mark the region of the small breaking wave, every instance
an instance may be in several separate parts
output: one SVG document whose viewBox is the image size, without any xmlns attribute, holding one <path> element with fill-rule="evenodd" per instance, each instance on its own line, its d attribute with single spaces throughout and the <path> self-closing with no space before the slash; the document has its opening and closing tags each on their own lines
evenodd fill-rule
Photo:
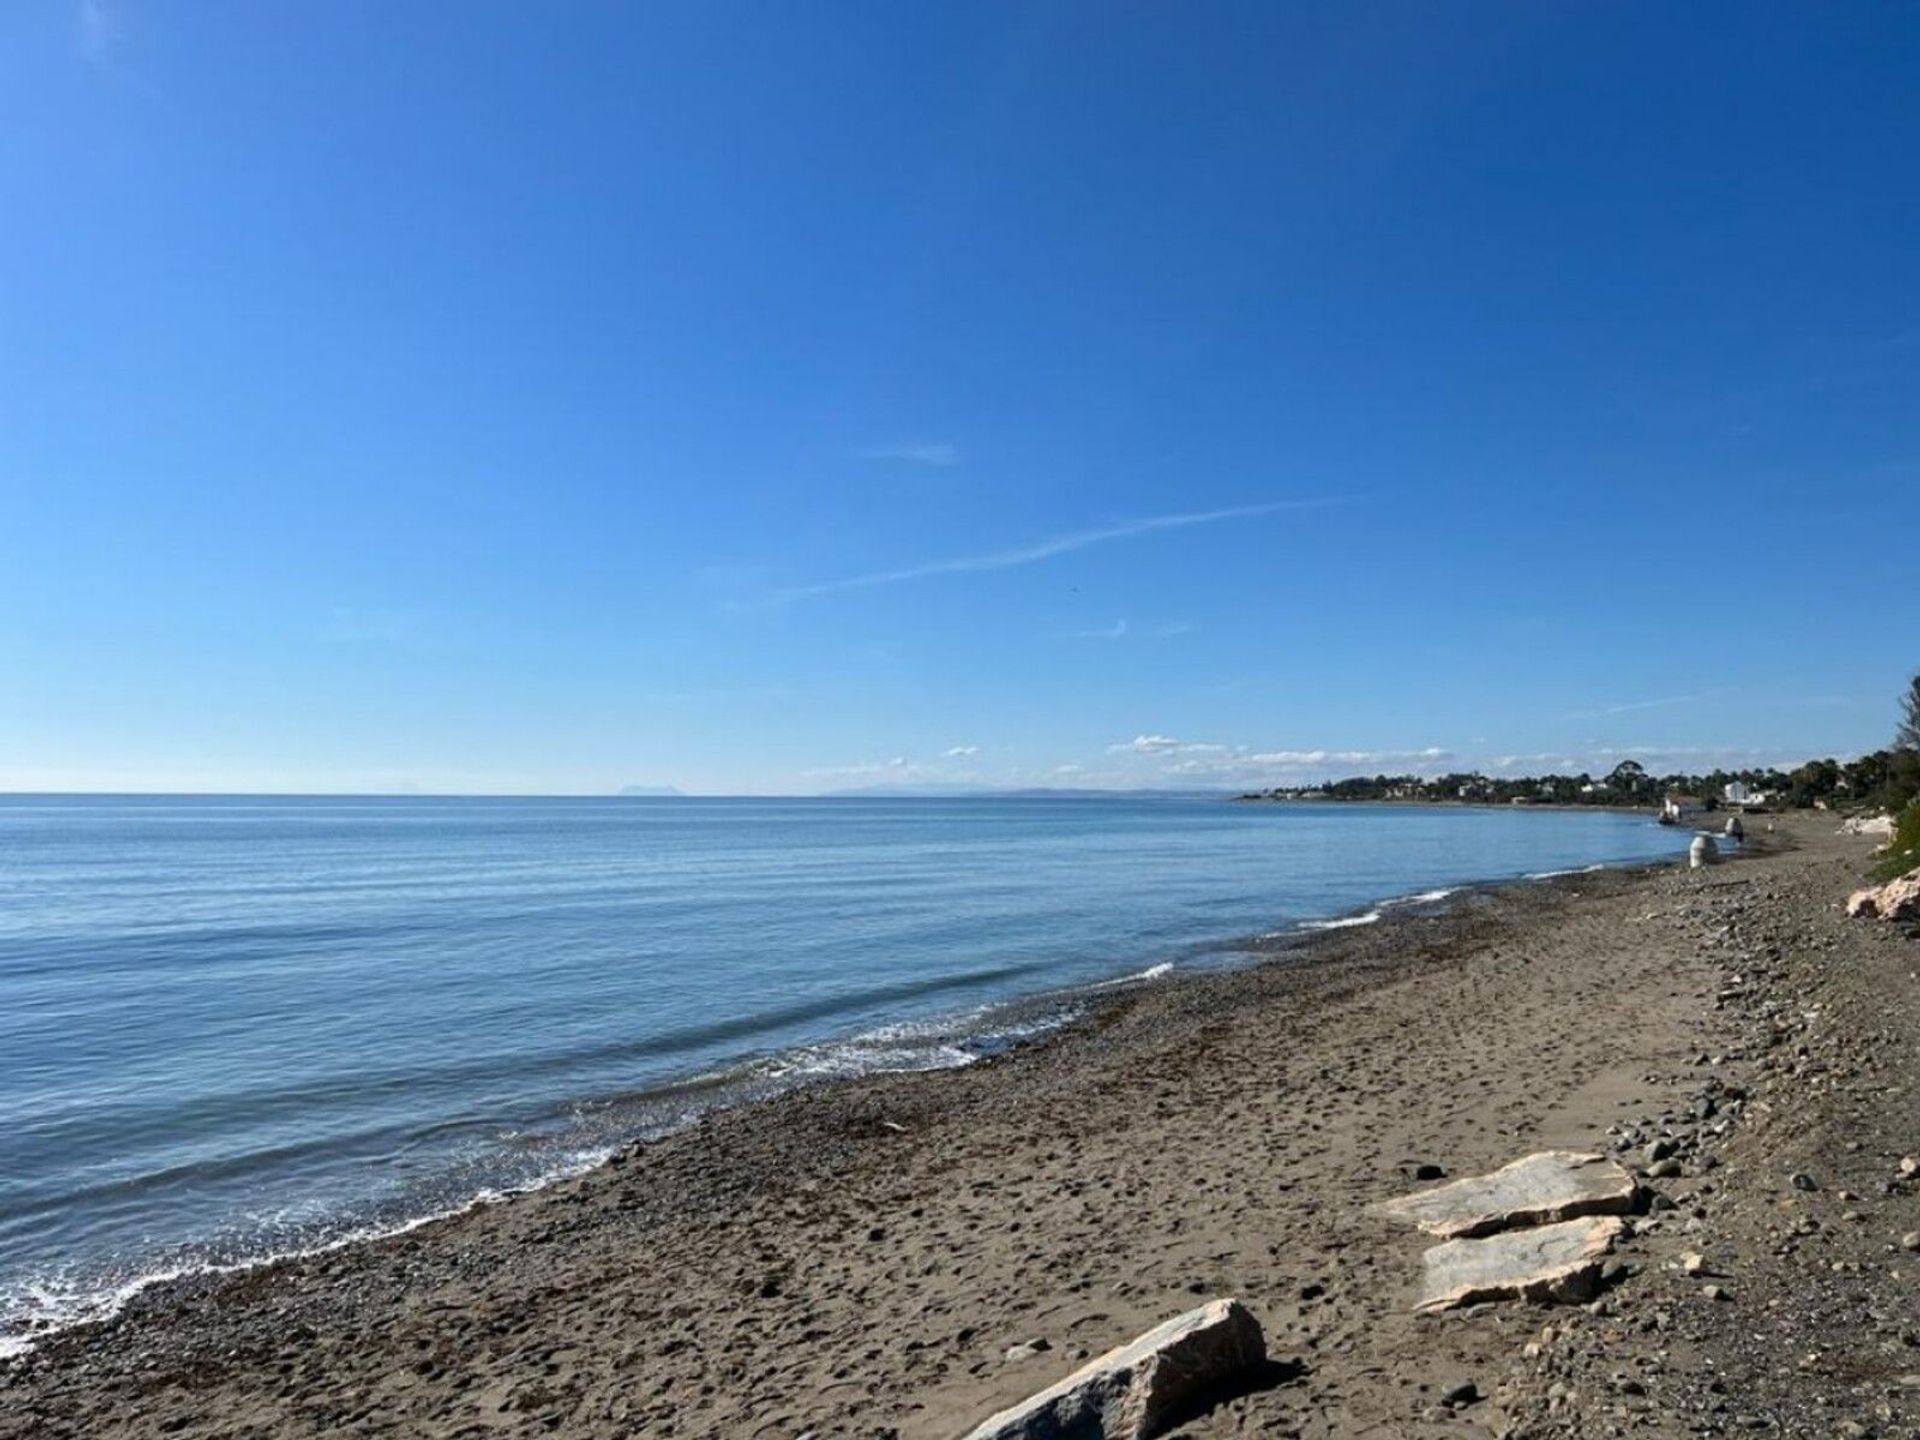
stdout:
<svg viewBox="0 0 1920 1440">
<path fill-rule="evenodd" d="M 192 1259 L 158 1266 L 120 1279 L 43 1277 L 0 1297 L 0 1312 L 9 1328 L 0 1335 L 0 1366 L 27 1355 L 41 1342 L 65 1330 L 111 1320 L 147 1289 L 186 1280 L 236 1275 L 281 1262 L 329 1254 L 354 1245 L 403 1235 L 433 1223 L 543 1188 L 593 1169 L 611 1157 L 614 1149 L 598 1148 L 573 1154 L 562 1164 L 519 1185 L 484 1188 L 458 1203 L 443 1206 L 399 1220 L 359 1225 L 319 1242 L 270 1248 L 232 1260 Z"/>
<path fill-rule="evenodd" d="M 321 1221 L 323 1239 L 294 1240 L 285 1229 L 250 1253 L 232 1255 L 230 1240 L 129 1274 L 43 1274 L 0 1294 L 0 1366 L 8 1365 L 60 1331 L 110 1320 L 149 1288 L 191 1279 L 223 1277 L 404 1234 L 475 1209 L 547 1188 L 595 1169 L 635 1141 L 659 1139 L 715 1111 L 770 1098 L 810 1082 L 883 1074 L 960 1068 L 1071 1023 L 1085 1013 L 1086 1005 L 1059 993 L 1038 1003 L 981 1006 L 956 1015 L 879 1026 L 844 1039 L 803 1046 L 692 1076 L 645 1092 L 576 1107 L 575 1119 L 592 1112 L 627 1112 L 595 1127 L 591 1137 L 506 1129 L 496 1135 L 498 1154 L 514 1147 L 558 1149 L 544 1164 L 509 1181 L 478 1186 L 451 1202 L 416 1197 L 416 1211 L 332 1228 Z M 1168 962 L 1113 983 L 1133 983 L 1158 978 L 1174 968 Z"/>
<path fill-rule="evenodd" d="M 1173 972 L 1175 967 L 1173 962 L 1162 962 L 1149 967 L 1139 972 L 1096 983 L 1088 988 L 1096 990 L 1101 990 L 1143 984 L 1164 978 Z"/>
<path fill-rule="evenodd" d="M 1375 923 L 1382 919 L 1382 910 L 1376 909 L 1357 915 L 1325 920 L 1306 921 L 1301 923 L 1299 929 L 1306 931 L 1323 931 L 1357 927 Z"/>
<path fill-rule="evenodd" d="M 1588 866 L 1525 873 L 1523 878 L 1536 881 L 1573 875 L 1591 873 L 1608 868 L 1603 864 L 1596 863 Z"/>
</svg>

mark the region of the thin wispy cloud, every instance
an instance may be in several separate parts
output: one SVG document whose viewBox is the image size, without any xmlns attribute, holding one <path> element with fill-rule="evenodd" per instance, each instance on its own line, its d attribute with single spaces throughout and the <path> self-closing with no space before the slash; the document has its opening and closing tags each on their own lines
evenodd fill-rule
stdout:
<svg viewBox="0 0 1920 1440">
<path fill-rule="evenodd" d="M 1696 703 L 1708 697 L 1701 694 L 1690 694 L 1602 705 L 1569 713 L 1568 719 L 1592 719 Z"/>
<path fill-rule="evenodd" d="M 911 442 L 868 447 L 858 452 L 861 458 L 873 461 L 888 462 L 932 468 L 953 468 L 961 463 L 961 453 L 955 445 L 942 442 Z"/>
<path fill-rule="evenodd" d="M 1129 633 L 1129 622 L 1123 618 L 1116 621 L 1110 626 L 1084 630 L 1071 630 L 1055 632 L 1054 638 L 1065 640 L 1097 640 L 1116 641 L 1126 638 Z"/>
<path fill-rule="evenodd" d="M 78 46 L 83 57 L 94 64 L 106 64 L 112 59 L 115 51 L 125 37 L 125 31 L 117 11 L 104 0 L 80 0 L 76 14 Z"/>
<path fill-rule="evenodd" d="M 944 757 L 950 759 L 962 759 L 969 758 L 978 754 L 981 746 L 970 744 L 952 746 L 944 752 Z"/>
<path fill-rule="evenodd" d="M 1022 546 L 939 560 L 794 587 L 775 594 L 773 603 L 790 603 L 844 591 L 880 587 L 946 575 L 992 572 L 1030 565 L 1090 547 L 1155 533 L 1275 514 L 1283 511 L 1317 509 L 1344 503 L 1343 497 L 1322 497 L 1161 515 L 1058 535 Z"/>
<path fill-rule="evenodd" d="M 1130 638 L 1159 639 L 1171 638 L 1188 633 L 1194 628 L 1185 622 L 1169 622 L 1136 627 L 1123 617 L 1110 626 L 1078 630 L 1053 631 L 1049 638 L 1062 640 L 1118 641 Z"/>
</svg>

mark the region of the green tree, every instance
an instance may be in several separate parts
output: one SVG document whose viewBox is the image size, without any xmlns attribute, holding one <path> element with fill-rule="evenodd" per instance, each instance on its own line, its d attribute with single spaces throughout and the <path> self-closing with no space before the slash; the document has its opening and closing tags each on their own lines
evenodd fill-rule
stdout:
<svg viewBox="0 0 1920 1440">
<path fill-rule="evenodd" d="M 1904 750 L 1920 750 L 1920 672 L 1916 672 L 1901 699 L 1901 718 L 1894 737 L 1894 748 Z"/>
</svg>

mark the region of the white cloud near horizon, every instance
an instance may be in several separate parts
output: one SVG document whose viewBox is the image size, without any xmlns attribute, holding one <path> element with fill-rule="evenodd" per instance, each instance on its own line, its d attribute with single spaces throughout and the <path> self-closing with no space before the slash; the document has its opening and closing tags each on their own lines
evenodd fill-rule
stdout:
<svg viewBox="0 0 1920 1440">
<path fill-rule="evenodd" d="M 960 759 L 969 758 L 979 753 L 980 746 L 973 744 L 955 745 L 943 752 L 944 758 L 953 759 Z"/>
<path fill-rule="evenodd" d="M 1171 737 L 1154 734 L 1140 734 L 1130 741 L 1118 742 L 1107 746 L 1109 753 L 1130 752 L 1145 755 L 1156 755 L 1178 751 L 1183 743 Z"/>
<path fill-rule="evenodd" d="M 1343 503 L 1343 497 L 1324 497 L 1167 514 L 1061 534 L 1028 545 L 952 558 L 789 588 L 776 594 L 772 602 L 782 604 L 850 590 L 879 587 L 942 575 L 989 572 L 1021 567 L 1089 547 L 1148 534 L 1294 510 L 1313 509 Z"/>
<path fill-rule="evenodd" d="M 1374 765 L 1387 763 L 1432 762 L 1451 757 L 1453 752 L 1437 746 L 1403 750 L 1333 750 L 1329 749 L 1252 751 L 1251 747 L 1186 741 L 1159 734 L 1137 734 L 1132 740 L 1109 744 L 1108 753 L 1157 757 L 1188 756 L 1171 768 L 1184 774 L 1213 770 L 1257 770 L 1299 768 L 1327 765 Z"/>
</svg>

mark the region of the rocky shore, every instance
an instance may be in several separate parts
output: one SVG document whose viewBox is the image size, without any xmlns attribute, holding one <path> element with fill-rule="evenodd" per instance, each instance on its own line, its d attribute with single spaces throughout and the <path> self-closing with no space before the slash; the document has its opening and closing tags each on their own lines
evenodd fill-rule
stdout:
<svg viewBox="0 0 1920 1440">
<path fill-rule="evenodd" d="M 1276 963 L 1128 992 L 1070 1031 L 963 1070 L 825 1085 L 720 1116 L 566 1184 L 370 1245 L 145 1293 L 117 1321 L 58 1337 L 0 1373 L 0 1437 L 217 1436 L 952 1437 L 1158 1323 L 1216 1297 L 1237 1297 L 1265 1331 L 1265 1367 L 1177 1429 L 1182 1436 L 1914 1435 L 1920 1430 L 1920 947 L 1909 926 L 1847 919 L 1841 903 L 1869 868 L 1872 841 L 1810 816 L 1784 817 L 1753 853 L 1717 867 L 1596 873 L 1467 893 L 1440 909 L 1272 946 Z M 1626 1219 L 1596 1297 L 1574 1305 L 1487 1304 L 1415 1315 L 1423 1243 L 1377 1207 L 1437 1179 L 1486 1172 L 1545 1148 L 1607 1152 L 1641 1182 L 1643 1212 Z"/>
</svg>

